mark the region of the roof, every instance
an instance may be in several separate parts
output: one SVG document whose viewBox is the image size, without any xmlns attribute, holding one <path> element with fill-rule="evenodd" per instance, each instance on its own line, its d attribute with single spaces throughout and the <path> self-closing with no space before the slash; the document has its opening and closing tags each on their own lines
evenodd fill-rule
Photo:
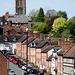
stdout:
<svg viewBox="0 0 75 75">
<path fill-rule="evenodd" d="M 61 51 L 57 53 L 59 56 L 63 56 L 63 53 L 64 55 L 66 51 Z"/>
<path fill-rule="evenodd" d="M 53 54 L 47 58 L 46 61 L 51 61 Z"/>
<path fill-rule="evenodd" d="M 43 48 L 42 53 L 46 53 L 47 52 L 53 48 L 55 52 L 56 51 L 57 51 L 63 47 L 59 46 L 56 46 L 51 45 L 47 46 L 44 50 Z"/>
<path fill-rule="evenodd" d="M 16 15 L 12 18 L 10 18 L 6 21 L 12 21 L 12 23 L 28 23 L 28 17 L 27 19 L 26 15 Z"/>
<path fill-rule="evenodd" d="M 18 42 L 16 41 L 22 37 L 23 36 L 19 35 L 11 35 L 5 36 L 7 35 L 1 35 L 0 38 L 0 43 L 9 42 Z"/>
<path fill-rule="evenodd" d="M 45 53 L 52 49 L 53 48 L 55 47 L 51 45 L 50 45 L 48 46 L 44 49 L 43 49 L 41 53 Z"/>
<path fill-rule="evenodd" d="M 75 52 L 75 45 L 65 53 L 63 57 L 74 58 Z"/>
<path fill-rule="evenodd" d="M 31 22 L 31 24 L 34 24 L 32 25 L 43 23 L 41 22 Z"/>
<path fill-rule="evenodd" d="M 34 37 L 30 37 L 28 40 L 28 44 L 32 42 L 35 38 Z M 27 45 L 27 40 L 23 43 L 21 44 L 23 45 Z"/>
<path fill-rule="evenodd" d="M 41 42 L 37 44 L 35 48 L 42 48 L 47 42 L 48 44 L 48 42 L 44 40 L 45 41 L 41 41 Z"/>
<path fill-rule="evenodd" d="M 21 42 L 28 38 L 27 35 L 25 35 L 21 37 L 17 42 Z"/>
</svg>

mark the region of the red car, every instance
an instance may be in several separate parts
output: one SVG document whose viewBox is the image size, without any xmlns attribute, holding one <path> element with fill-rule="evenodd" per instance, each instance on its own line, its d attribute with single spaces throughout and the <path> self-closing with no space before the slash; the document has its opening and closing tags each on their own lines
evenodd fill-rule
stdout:
<svg viewBox="0 0 75 75">
<path fill-rule="evenodd" d="M 10 56 L 9 58 L 10 59 L 8 60 L 12 62 L 15 57 L 14 56 Z"/>
<path fill-rule="evenodd" d="M 15 64 L 22 63 L 24 62 L 20 60 L 16 58 L 17 59 L 13 59 L 13 63 Z"/>
</svg>

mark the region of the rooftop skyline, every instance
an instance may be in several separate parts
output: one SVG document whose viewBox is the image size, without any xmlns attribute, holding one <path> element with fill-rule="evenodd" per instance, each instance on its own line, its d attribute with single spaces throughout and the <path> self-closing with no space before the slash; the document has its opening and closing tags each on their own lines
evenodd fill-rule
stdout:
<svg viewBox="0 0 75 75">
<path fill-rule="evenodd" d="M 59 10 L 64 11 L 66 11 L 68 18 L 74 17 L 75 15 L 75 8 L 74 10 L 75 4 L 74 5 L 75 1 L 75 0 L 26 0 L 26 14 L 27 16 L 29 12 L 33 9 L 37 10 L 38 9 L 41 7 L 43 8 L 45 13 L 46 13 L 47 10 L 52 9 L 56 10 L 58 13 Z M 11 14 L 13 14 L 14 16 L 15 12 L 15 0 L 10 0 L 12 1 L 8 0 L 1 0 L 0 3 L 0 16 L 4 15 L 7 11 Z"/>
</svg>

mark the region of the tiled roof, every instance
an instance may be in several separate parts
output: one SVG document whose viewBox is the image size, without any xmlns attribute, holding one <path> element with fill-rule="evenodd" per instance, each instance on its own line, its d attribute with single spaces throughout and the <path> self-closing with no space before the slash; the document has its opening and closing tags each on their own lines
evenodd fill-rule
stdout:
<svg viewBox="0 0 75 75">
<path fill-rule="evenodd" d="M 64 55 L 66 51 L 61 51 L 57 53 L 59 56 L 63 56 L 63 53 Z"/>
<path fill-rule="evenodd" d="M 35 24 L 33 25 L 43 23 L 41 22 L 31 22 L 31 24 Z"/>
<path fill-rule="evenodd" d="M 75 45 L 65 53 L 63 57 L 68 57 L 71 58 L 69 57 L 73 58 L 75 54 Z"/>
<path fill-rule="evenodd" d="M 15 15 L 13 18 L 9 18 L 8 21 L 12 21 L 12 23 L 28 23 L 28 17 L 27 19 L 26 15 Z"/>
<path fill-rule="evenodd" d="M 22 37 L 23 36 L 19 35 L 11 35 L 5 36 L 7 35 L 1 35 L 0 38 L 0 43 L 9 42 L 18 42 L 16 41 Z M 6 39 L 6 40 L 5 41 L 5 39 Z"/>
<path fill-rule="evenodd" d="M 45 41 L 42 41 L 36 45 L 36 48 L 42 48 L 47 42 L 48 44 L 48 42 L 44 40 Z"/>
<path fill-rule="evenodd" d="M 21 42 L 25 40 L 26 38 L 27 40 L 27 35 L 25 35 L 21 37 L 17 42 Z"/>
<path fill-rule="evenodd" d="M 44 50 L 43 48 L 42 53 L 46 53 L 47 52 L 53 48 L 55 52 L 56 51 L 57 51 L 63 47 L 59 46 L 54 46 L 51 45 L 47 46 Z"/>
<path fill-rule="evenodd" d="M 34 37 L 30 37 L 28 40 L 28 44 L 32 42 L 35 38 Z M 27 40 L 23 43 L 22 44 L 22 45 L 26 45 L 27 44 Z"/>
<path fill-rule="evenodd" d="M 50 45 L 48 46 L 44 49 L 43 49 L 41 53 L 45 53 L 52 49 L 53 48 L 55 47 L 51 45 Z"/>
</svg>

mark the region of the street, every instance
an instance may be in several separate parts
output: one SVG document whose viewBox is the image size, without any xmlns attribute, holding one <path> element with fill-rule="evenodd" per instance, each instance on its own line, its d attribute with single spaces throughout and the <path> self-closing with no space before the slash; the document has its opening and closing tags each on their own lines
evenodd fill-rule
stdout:
<svg viewBox="0 0 75 75">
<path fill-rule="evenodd" d="M 9 69 L 11 69 L 15 71 L 16 75 L 22 75 L 22 70 L 16 65 L 11 62 L 9 62 Z"/>
<path fill-rule="evenodd" d="M 11 69 L 15 71 L 16 75 L 22 75 L 22 70 L 16 65 L 11 62 L 9 62 L 9 69 Z M 37 75 L 35 74 L 28 74 L 31 75 Z"/>
</svg>

